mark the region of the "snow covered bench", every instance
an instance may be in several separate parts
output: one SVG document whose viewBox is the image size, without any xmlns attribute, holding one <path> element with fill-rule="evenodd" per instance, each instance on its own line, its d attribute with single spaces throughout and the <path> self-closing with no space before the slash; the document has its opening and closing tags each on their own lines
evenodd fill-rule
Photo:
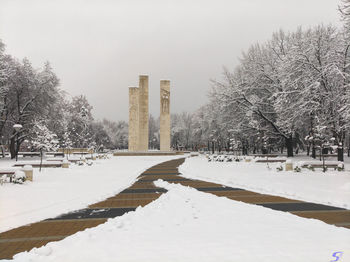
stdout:
<svg viewBox="0 0 350 262">
<path fill-rule="evenodd" d="M 82 162 L 87 162 L 87 163 L 89 166 L 92 158 L 92 160 L 96 160 L 96 159 L 89 157 L 78 157 L 72 156 L 74 157 L 69 157 L 68 159 L 62 158 L 49 158 L 45 160 L 49 162 L 54 162 L 61 161 L 63 163 L 71 163 L 80 164 Z"/>
<path fill-rule="evenodd" d="M 74 155 L 83 155 L 92 154 L 89 152 L 74 152 L 70 154 Z"/>
<path fill-rule="evenodd" d="M 7 181 L 6 180 L 5 178 L 9 178 L 11 183 L 15 177 L 16 179 L 16 174 L 18 178 L 22 175 L 18 173 L 20 172 L 24 172 L 25 178 L 30 181 L 33 181 L 33 170 L 32 166 L 28 165 L 26 165 L 22 168 L 15 167 L 9 168 L 0 168 L 0 183 L 2 184 Z"/>
<path fill-rule="evenodd" d="M 67 158 L 69 159 L 63 158 L 58 158 L 52 157 L 54 158 L 48 158 L 44 161 L 52 162 L 56 162 L 58 161 L 62 162 L 66 160 L 69 162 L 75 163 L 81 160 L 80 158 Z"/>
<path fill-rule="evenodd" d="M 1 185 L 5 183 L 6 181 L 7 176 L 9 179 L 10 177 L 10 182 L 12 182 L 13 177 L 15 173 L 15 170 L 0 170 L 0 183 Z"/>
<path fill-rule="evenodd" d="M 323 168 L 323 163 L 320 161 L 303 161 L 298 164 L 303 168 Z M 338 167 L 342 169 L 344 168 L 344 164 L 342 162 L 338 161 L 326 161 L 324 165 L 327 169 L 330 168 L 334 168 L 335 171 Z"/>
<path fill-rule="evenodd" d="M 254 154 L 250 156 L 259 157 L 267 157 L 274 158 L 279 156 L 276 154 Z"/>
<path fill-rule="evenodd" d="M 40 152 L 19 152 L 18 155 L 22 155 L 24 157 L 28 156 L 31 157 L 38 156 L 38 157 L 40 156 Z"/>
<path fill-rule="evenodd" d="M 259 163 L 271 163 L 282 162 L 282 163 L 286 162 L 286 159 L 259 159 L 254 162 Z"/>
<path fill-rule="evenodd" d="M 275 163 L 279 162 L 282 163 L 286 162 L 287 158 L 285 157 L 277 157 L 277 155 L 271 159 L 270 157 L 266 157 L 266 154 L 265 157 L 257 157 L 254 159 L 255 163 Z"/>
<path fill-rule="evenodd" d="M 47 152 L 45 153 L 47 156 L 60 157 L 64 157 L 64 153 L 62 152 Z"/>
<path fill-rule="evenodd" d="M 44 168 L 62 167 L 63 163 L 63 161 L 43 161 L 41 165 L 42 168 Z M 15 167 L 24 167 L 26 165 L 30 165 L 34 168 L 39 168 L 40 166 L 40 161 L 26 161 L 24 162 L 18 162 L 13 165 Z"/>
</svg>

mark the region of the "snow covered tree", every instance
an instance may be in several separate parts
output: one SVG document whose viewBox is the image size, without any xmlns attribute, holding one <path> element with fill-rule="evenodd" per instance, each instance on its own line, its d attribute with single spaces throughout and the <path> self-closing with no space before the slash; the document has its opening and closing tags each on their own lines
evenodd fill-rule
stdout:
<svg viewBox="0 0 350 262">
<path fill-rule="evenodd" d="M 154 115 L 150 114 L 149 119 L 149 147 L 154 149 L 158 148 L 159 150 L 159 131 L 160 127 L 159 118 L 157 120 L 152 116 Z"/>
<path fill-rule="evenodd" d="M 59 142 L 56 134 L 48 129 L 44 121 L 40 121 L 36 120 L 34 122 L 33 132 L 31 136 L 31 143 L 34 148 L 39 150 L 42 151 L 55 151 L 57 150 L 59 146 Z"/>
<path fill-rule="evenodd" d="M 350 0 L 342 0 L 340 5 L 339 8 L 340 11 L 345 24 L 345 28 L 349 30 L 350 30 Z M 350 35 L 350 32 L 349 33 Z"/>
<path fill-rule="evenodd" d="M 313 137 L 315 127 L 322 131 L 322 136 L 330 138 L 338 145 L 343 145 L 346 132 L 350 118 L 349 101 L 349 43 L 343 33 L 332 26 L 317 26 L 306 31 L 299 28 L 296 32 L 288 33 L 280 31 L 272 36 L 271 40 L 263 44 L 252 45 L 243 55 L 234 73 L 224 69 L 224 77 L 222 81 L 213 81 L 213 89 L 210 95 L 212 108 L 220 110 L 220 116 L 214 118 L 215 125 L 221 126 L 224 130 L 232 130 L 235 137 L 240 137 L 249 144 L 249 137 L 256 137 L 255 141 L 250 143 L 256 145 L 271 141 L 270 145 L 279 144 L 282 138 L 285 142 L 288 156 L 293 156 L 293 147 L 297 145 L 303 147 L 305 143 L 301 138 L 306 136 Z M 242 135 L 249 134 L 245 139 Z"/>
<path fill-rule="evenodd" d="M 30 62 L 25 58 L 22 62 L 12 61 L 11 65 L 13 72 L 7 82 L 9 90 L 6 96 L 6 101 L 4 118 L 6 121 L 8 135 L 10 139 L 10 147 L 11 157 L 14 157 L 16 151 L 15 144 L 20 145 L 30 133 L 36 118 L 43 118 L 48 112 L 50 107 L 57 100 L 57 92 L 58 80 L 56 76 L 52 71 L 50 66 L 47 62 L 42 70 L 37 70 L 33 68 Z M 22 125 L 21 133 L 17 142 L 15 141 L 17 136 L 16 132 L 12 129 L 13 123 L 16 123 Z"/>
<path fill-rule="evenodd" d="M 88 147 L 93 148 L 102 148 L 102 149 L 111 147 L 111 140 L 103 126 L 102 122 L 93 122 L 90 124 L 92 139 L 89 144 Z"/>
<path fill-rule="evenodd" d="M 105 130 L 110 139 L 111 144 L 109 147 L 111 148 L 124 149 L 128 147 L 128 124 L 124 121 L 120 121 L 116 122 L 105 119 L 103 119 L 102 123 Z"/>
<path fill-rule="evenodd" d="M 89 103 L 85 96 L 77 96 L 72 98 L 71 102 L 67 104 L 67 113 L 66 117 L 68 118 L 68 131 L 70 135 L 70 139 L 73 143 L 73 147 L 80 148 L 87 148 L 90 143 L 91 143 L 92 139 L 91 124 L 93 120 L 92 113 L 91 114 L 92 107 Z"/>
<path fill-rule="evenodd" d="M 171 117 L 171 132 L 172 130 L 171 139 L 171 143 L 172 147 L 177 149 L 180 148 L 188 149 L 192 148 L 193 144 L 192 143 L 193 128 L 192 121 L 192 114 L 191 114 L 187 112 L 184 112 L 180 114 L 172 114 Z"/>
</svg>

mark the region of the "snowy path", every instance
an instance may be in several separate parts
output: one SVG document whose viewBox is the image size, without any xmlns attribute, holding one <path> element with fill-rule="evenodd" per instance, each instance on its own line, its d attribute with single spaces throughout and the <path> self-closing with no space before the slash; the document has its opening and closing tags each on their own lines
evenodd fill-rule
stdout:
<svg viewBox="0 0 350 262">
<path fill-rule="evenodd" d="M 334 252 L 341 250 L 346 256 L 350 251 L 347 244 L 350 240 L 350 230 L 326 224 L 319 220 L 306 219 L 276 210 L 288 210 L 300 216 L 305 211 L 313 217 L 318 216 L 320 211 L 328 216 L 321 218 L 328 223 L 334 223 L 334 214 L 348 212 L 342 209 L 260 194 L 236 188 L 224 187 L 219 184 L 187 179 L 179 176 L 177 167 L 184 161 L 180 159 L 170 161 L 154 166 L 143 173 L 135 183 L 115 196 L 90 206 L 89 208 L 62 215 L 52 220 L 45 221 L 0 234 L 0 252 L 13 249 L 14 255 L 22 248 L 23 242 L 32 247 L 44 245 L 48 242 L 66 238 L 62 241 L 49 243 L 44 247 L 16 255 L 15 261 L 72 261 L 76 260 L 93 261 L 109 261 L 117 259 L 124 261 L 138 261 L 142 258 L 147 260 L 188 261 L 230 261 L 234 260 L 247 261 L 275 261 L 279 259 L 286 261 L 295 261 L 296 255 L 299 261 L 316 261 L 329 260 Z M 177 183 L 181 185 L 172 185 L 168 183 Z M 249 206 L 245 203 L 255 203 Z M 85 231 L 76 233 L 90 227 Z"/>
<path fill-rule="evenodd" d="M 165 182 L 156 182 L 158 186 L 167 188 L 168 192 L 162 195 L 159 199 L 144 207 L 120 217 L 108 220 L 105 224 L 78 233 L 58 242 L 52 242 L 41 248 L 17 255 L 13 261 L 50 261 L 174 261 L 301 261 L 310 262 L 331 261 L 333 253 L 339 251 L 343 252 L 342 261 L 347 261 L 350 257 L 350 230 L 327 225 L 319 221 L 304 219 L 284 212 L 280 212 L 254 205 L 250 205 L 205 193 L 179 185 L 169 184 Z"/>
<path fill-rule="evenodd" d="M 34 171 L 34 182 L 27 182 L 23 185 L 13 184 L 5 184 L 0 187 L 0 233 L 10 229 L 56 216 L 63 213 L 87 207 L 88 205 L 102 200 L 114 195 L 133 184 L 138 175 L 148 168 L 159 163 L 176 158 L 180 156 L 137 157 L 129 156 L 127 157 L 116 157 L 106 160 L 96 160 L 92 166 L 79 166 L 72 164 L 69 169 L 55 168 L 49 168 L 45 169 L 40 173 L 36 168 Z M 7 165 L 11 162 L 7 161 Z"/>
</svg>

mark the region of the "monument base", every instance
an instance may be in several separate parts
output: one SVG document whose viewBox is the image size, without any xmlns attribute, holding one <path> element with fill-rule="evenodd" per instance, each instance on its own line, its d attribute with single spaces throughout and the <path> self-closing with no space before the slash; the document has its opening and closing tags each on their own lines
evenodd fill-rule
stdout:
<svg viewBox="0 0 350 262">
<path fill-rule="evenodd" d="M 186 152 L 180 151 L 143 151 L 135 152 L 125 151 L 123 152 L 117 152 L 113 153 L 113 156 L 165 156 L 178 155 L 182 155 Z"/>
</svg>

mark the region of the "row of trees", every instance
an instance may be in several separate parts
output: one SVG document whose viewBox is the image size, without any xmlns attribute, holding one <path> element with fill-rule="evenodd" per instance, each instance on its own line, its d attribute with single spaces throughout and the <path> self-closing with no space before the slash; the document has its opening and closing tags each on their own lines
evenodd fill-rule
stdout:
<svg viewBox="0 0 350 262">
<path fill-rule="evenodd" d="M 48 62 L 40 70 L 33 67 L 28 59 L 20 61 L 6 53 L 4 44 L 0 41 L 0 135 L 2 148 L 8 147 L 11 153 L 11 157 L 14 157 L 20 148 L 24 150 L 53 149 L 60 147 L 127 148 L 127 123 L 123 121 L 117 123 L 106 120 L 100 121 L 94 121 L 91 111 L 92 107 L 84 96 L 78 96 L 71 98 L 59 88 L 59 80 Z"/>
<path fill-rule="evenodd" d="M 234 71 L 224 69 L 222 81 L 212 81 L 213 87 L 209 95 L 210 101 L 194 113 L 173 114 L 171 118 L 172 126 L 172 147 L 176 149 L 196 150 L 205 147 L 209 149 L 226 150 L 240 149 L 244 153 L 260 151 L 264 153 L 275 150 L 287 149 L 288 157 L 300 148 L 306 149 L 315 157 L 317 147 L 327 149 L 331 144 L 337 146 L 341 161 L 344 144 L 350 144 L 350 0 L 343 0 L 339 8 L 344 24 L 343 29 L 321 25 L 305 30 L 300 28 L 295 32 L 278 31 L 266 43 L 253 45 L 242 56 L 239 64 Z M 60 147 L 127 148 L 128 142 L 128 127 L 125 121 L 114 122 L 106 120 L 95 121 L 91 113 L 92 107 L 84 96 L 70 97 L 59 88 L 59 81 L 48 62 L 40 70 L 33 67 L 28 59 L 20 61 L 5 53 L 5 46 L 0 40 L 0 130 L 1 144 L 8 147 L 13 158 L 21 147 L 32 150 L 44 148 L 48 150 Z M 159 120 L 150 115 L 149 128 L 150 148 L 159 148 Z"/>
<path fill-rule="evenodd" d="M 281 30 L 273 35 L 271 39 L 265 43 L 252 45 L 242 56 L 239 64 L 234 71 L 224 69 L 222 81 L 212 81 L 213 87 L 209 95 L 210 102 L 191 115 L 187 114 L 173 117 L 173 134 L 172 141 L 174 148 L 180 140 L 183 146 L 192 148 L 216 146 L 217 150 L 240 148 L 245 154 L 250 150 L 255 153 L 259 150 L 264 153 L 274 149 L 282 150 L 286 147 L 288 156 L 293 156 L 293 149 L 305 148 L 315 157 L 317 147 L 326 150 L 332 146 L 338 147 L 339 160 L 342 160 L 344 143 L 350 143 L 350 13 L 350 0 L 344 0 L 339 8 L 344 21 L 344 28 L 339 29 L 331 25 L 327 26 L 321 25 L 305 30 L 301 28 L 294 32 L 285 32 Z"/>
</svg>

